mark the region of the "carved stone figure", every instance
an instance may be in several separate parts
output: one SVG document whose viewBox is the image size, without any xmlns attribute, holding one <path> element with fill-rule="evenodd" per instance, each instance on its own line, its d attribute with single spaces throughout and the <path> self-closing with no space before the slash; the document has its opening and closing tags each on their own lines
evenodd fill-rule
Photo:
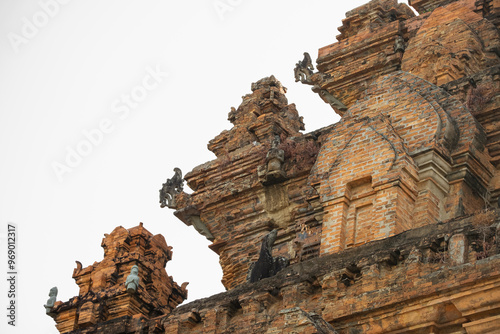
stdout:
<svg viewBox="0 0 500 334">
<path fill-rule="evenodd" d="M 301 83 L 308 84 L 312 84 L 310 78 L 313 73 L 314 68 L 310 55 L 306 52 L 304 52 L 304 59 L 296 64 L 296 66 L 294 70 L 295 78 L 295 82 L 296 82 L 300 81 Z"/>
<path fill-rule="evenodd" d="M 54 287 L 50 289 L 49 296 L 50 297 L 47 301 L 47 302 L 44 306 L 46 310 L 46 314 L 49 314 L 54 306 L 57 297 L 58 291 L 57 287 Z"/>
<path fill-rule="evenodd" d="M 272 142 L 271 147 L 269 151 L 266 156 L 267 166 L 267 171 L 268 173 L 276 171 L 280 171 L 282 170 L 282 166 L 284 162 L 284 150 L 278 148 L 281 142 L 280 137 L 276 135 Z"/>
<path fill-rule="evenodd" d="M 174 168 L 174 175 L 171 179 L 167 179 L 166 183 L 162 184 L 162 189 L 160 189 L 160 207 L 162 208 L 166 206 L 170 208 L 176 208 L 176 204 L 175 197 L 183 191 L 183 186 L 182 171 L 178 168 Z"/>
<path fill-rule="evenodd" d="M 272 257 L 272 248 L 276 240 L 277 234 L 277 230 L 275 229 L 263 238 L 259 259 L 251 265 L 247 279 L 250 282 L 256 282 L 262 279 L 274 276 L 281 270 L 289 265 L 289 260 L 282 257 Z"/>
<path fill-rule="evenodd" d="M 138 265 L 134 265 L 131 270 L 131 272 L 127 277 L 125 284 L 126 288 L 129 293 L 135 293 L 139 287 L 139 283 L 140 279 L 138 275 L 139 271 Z"/>
</svg>

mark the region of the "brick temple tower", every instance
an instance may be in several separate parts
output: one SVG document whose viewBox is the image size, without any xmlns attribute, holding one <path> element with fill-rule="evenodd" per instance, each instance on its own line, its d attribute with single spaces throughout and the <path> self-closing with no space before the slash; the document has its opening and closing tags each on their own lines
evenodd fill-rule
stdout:
<svg viewBox="0 0 500 334">
<path fill-rule="evenodd" d="M 175 216 L 211 241 L 210 249 L 220 256 L 225 293 L 177 307 L 186 295 L 185 289 L 176 285 L 160 268 L 172 256 L 162 237 L 148 235 L 141 226 L 127 231 L 120 227 L 102 241 L 107 253 L 105 260 L 86 269 L 77 268 L 74 277 L 81 288 L 79 297 L 55 306 L 52 313 L 61 332 L 95 333 L 99 329 L 108 333 L 414 333 L 500 333 L 500 225 L 498 221 L 500 194 L 500 0 L 417 0 L 408 2 L 419 14 L 395 0 L 373 0 L 346 13 L 336 42 L 319 49 L 315 66 L 307 52 L 295 68 L 296 81 L 311 86 L 312 91 L 342 117 L 339 122 L 305 134 L 303 122 L 294 104 L 286 99 L 286 88 L 272 75 L 253 83 L 241 104 L 227 115 L 233 126 L 210 141 L 208 147 L 217 158 L 195 168 L 183 177 L 193 192 L 183 193 L 181 179 L 164 183 L 164 193 Z M 128 295 L 122 282 L 135 263 L 145 275 L 136 295 Z"/>
</svg>

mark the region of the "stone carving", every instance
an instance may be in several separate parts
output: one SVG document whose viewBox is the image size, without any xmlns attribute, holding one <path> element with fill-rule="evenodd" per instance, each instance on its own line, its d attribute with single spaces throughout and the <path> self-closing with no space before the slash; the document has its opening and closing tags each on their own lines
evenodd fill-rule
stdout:
<svg viewBox="0 0 500 334">
<path fill-rule="evenodd" d="M 296 64 L 296 66 L 294 70 L 295 78 L 295 82 L 299 82 L 306 84 L 312 84 L 310 77 L 312 76 L 314 68 L 310 55 L 306 52 L 304 52 L 304 59 Z"/>
<path fill-rule="evenodd" d="M 49 296 L 50 297 L 47 301 L 47 302 L 44 306 L 46 310 L 46 314 L 50 314 L 55 304 L 58 292 L 58 291 L 57 287 L 54 287 L 50 289 Z"/>
<path fill-rule="evenodd" d="M 300 308 L 298 308 L 301 313 L 311 322 L 317 331 L 316 333 L 319 334 L 338 334 L 338 332 L 326 321 L 319 315 L 317 313 L 311 312 L 307 312 Z"/>
<path fill-rule="evenodd" d="M 284 150 L 279 148 L 281 142 L 279 136 L 275 135 L 271 145 L 271 148 L 268 152 L 266 156 L 266 165 L 260 167 L 258 172 L 261 179 L 261 182 L 267 185 L 277 183 L 282 181 L 286 179 L 286 174 L 283 168 L 284 160 Z"/>
<path fill-rule="evenodd" d="M 304 84 L 312 85 L 312 91 L 318 94 L 324 102 L 329 104 L 336 111 L 343 112 L 347 110 L 347 107 L 329 92 L 325 89 L 322 89 L 318 84 L 318 76 L 324 80 L 329 78 L 332 76 L 330 74 L 318 73 L 314 74 L 315 79 L 312 78 L 313 74 L 314 67 L 313 67 L 310 55 L 305 51 L 303 60 L 298 62 L 294 70 L 295 77 L 295 81 L 298 82 L 299 81 Z M 404 40 L 403 42 L 403 48 L 404 46 Z"/>
<path fill-rule="evenodd" d="M 140 279 L 138 275 L 139 271 L 138 265 L 134 265 L 131 270 L 131 272 L 127 277 L 125 284 L 126 288 L 129 293 L 135 293 L 139 287 L 139 283 Z"/>
<path fill-rule="evenodd" d="M 277 134 L 272 142 L 271 147 L 269 151 L 266 156 L 267 168 L 267 174 L 278 172 L 282 172 L 283 165 L 284 161 L 284 150 L 280 149 L 279 146 L 281 143 L 280 138 Z"/>
<path fill-rule="evenodd" d="M 162 208 L 166 206 L 175 209 L 176 205 L 175 197 L 183 191 L 183 186 L 182 171 L 178 168 L 174 168 L 175 175 L 171 179 L 167 179 L 166 183 L 162 184 L 162 189 L 160 189 L 160 207 Z"/>
<path fill-rule="evenodd" d="M 405 43 L 403 37 L 402 37 L 398 35 L 395 40 L 394 51 L 397 52 L 404 52 L 405 50 Z"/>
<path fill-rule="evenodd" d="M 254 263 L 250 267 L 249 273 L 246 279 L 250 282 L 256 282 L 262 279 L 274 276 L 281 270 L 289 265 L 289 260 L 282 257 L 272 257 L 272 248 L 277 237 L 277 230 L 275 229 L 263 238 L 259 259 Z"/>
<path fill-rule="evenodd" d="M 347 110 L 347 106 L 346 106 L 325 89 L 321 89 L 319 86 L 315 86 L 311 89 L 315 92 L 318 93 L 325 103 L 328 103 L 333 109 L 341 111 L 345 111 Z"/>
</svg>

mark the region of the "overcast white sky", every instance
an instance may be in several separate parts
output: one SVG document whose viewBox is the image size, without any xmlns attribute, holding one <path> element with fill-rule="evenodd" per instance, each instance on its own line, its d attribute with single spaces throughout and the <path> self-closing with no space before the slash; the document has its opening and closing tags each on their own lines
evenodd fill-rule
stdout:
<svg viewBox="0 0 500 334">
<path fill-rule="evenodd" d="M 0 333 L 58 333 L 43 307 L 51 287 L 59 287 L 58 300 L 66 301 L 78 294 L 78 288 L 71 276 L 77 259 L 86 267 L 103 258 L 101 245 L 102 236 L 120 225 L 130 228 L 141 223 L 153 234 L 161 233 L 173 248 L 173 259 L 165 269 L 180 284 L 188 280 L 189 301 L 224 291 L 220 281 L 222 275 L 216 254 L 208 249 L 209 242 L 174 217 L 172 210 L 159 208 L 158 191 L 165 179 L 173 176 L 173 167 L 180 167 L 185 174 L 196 166 L 216 157 L 206 149 L 207 142 L 231 125 L 226 118 L 231 106 L 237 107 L 253 82 L 273 73 L 288 89 L 288 101 L 295 103 L 305 122 L 307 132 L 338 121 L 334 111 L 306 86 L 294 82 L 293 67 L 307 50 L 315 62 L 318 48 L 335 42 L 345 12 L 368 1 L 300 0 L 195 0 L 187 1 L 73 0 L 0 0 L 0 216 L 1 268 L 7 277 L 6 232 L 9 221 L 17 225 L 18 246 L 17 327 L 7 326 L 7 278 L 0 279 Z M 72 151 L 86 153 L 78 159 Z"/>
</svg>

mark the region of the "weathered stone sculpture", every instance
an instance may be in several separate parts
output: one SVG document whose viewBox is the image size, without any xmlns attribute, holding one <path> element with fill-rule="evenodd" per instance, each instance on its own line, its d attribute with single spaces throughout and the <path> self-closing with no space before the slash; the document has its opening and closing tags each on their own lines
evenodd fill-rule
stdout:
<svg viewBox="0 0 500 334">
<path fill-rule="evenodd" d="M 254 263 L 250 267 L 249 274 L 247 278 L 248 282 L 256 282 L 262 279 L 270 277 L 276 275 L 279 271 L 288 266 L 289 260 L 282 257 L 272 257 L 272 248 L 276 240 L 277 234 L 277 230 L 273 229 L 269 234 L 264 237 L 261 248 L 259 259 Z"/>
<path fill-rule="evenodd" d="M 395 40 L 394 51 L 397 52 L 404 52 L 405 50 L 405 45 L 404 38 L 400 36 L 397 36 Z"/>
<path fill-rule="evenodd" d="M 178 168 L 174 168 L 175 175 L 171 179 L 167 179 L 166 183 L 162 184 L 162 189 L 160 189 L 160 207 L 162 208 L 166 206 L 170 208 L 176 208 L 176 204 L 175 197 L 183 191 L 183 186 L 182 171 Z"/>
<path fill-rule="evenodd" d="M 267 165 L 267 169 L 268 173 L 274 172 L 282 170 L 282 166 L 284 162 L 284 152 L 283 150 L 278 148 L 281 142 L 279 136 L 275 136 L 275 137 L 272 142 L 272 146 L 270 151 L 268 152 L 266 157 Z"/>
<path fill-rule="evenodd" d="M 54 287 L 50 289 L 49 296 L 50 297 L 47 301 L 47 302 L 44 306 L 46 310 L 46 314 L 50 314 L 52 309 L 54 306 L 57 297 L 58 291 L 57 287 Z"/>
<path fill-rule="evenodd" d="M 125 283 L 127 291 L 130 293 L 135 293 L 139 287 L 139 283 L 140 279 L 138 275 L 139 271 L 138 265 L 134 265 L 131 270 L 131 273 L 128 275 Z"/>
<path fill-rule="evenodd" d="M 295 82 L 300 82 L 308 85 L 312 85 L 312 91 L 318 94 L 324 102 L 329 104 L 336 112 L 341 113 L 347 110 L 347 106 L 346 106 L 337 98 L 333 95 L 327 90 L 321 87 L 319 81 L 323 81 L 333 77 L 330 73 L 324 73 L 318 72 L 314 74 L 313 71 L 314 69 L 310 55 L 305 51 L 303 60 L 298 62 L 294 68 Z M 400 43 L 396 42 L 395 48 L 400 48 L 401 40 Z M 404 39 L 402 42 L 404 52 Z"/>
<path fill-rule="evenodd" d="M 266 163 L 264 166 L 260 166 L 258 173 L 262 183 L 266 185 L 273 184 L 280 182 L 286 179 L 286 174 L 283 167 L 284 161 L 284 150 L 279 148 L 280 143 L 280 137 L 276 135 L 272 142 L 271 147 L 266 156 Z"/>
<path fill-rule="evenodd" d="M 310 55 L 306 52 L 304 52 L 304 59 L 296 64 L 296 66 L 294 70 L 295 78 L 295 82 L 299 82 L 306 84 L 311 84 L 311 82 L 310 78 L 313 73 L 314 68 Z"/>
</svg>

